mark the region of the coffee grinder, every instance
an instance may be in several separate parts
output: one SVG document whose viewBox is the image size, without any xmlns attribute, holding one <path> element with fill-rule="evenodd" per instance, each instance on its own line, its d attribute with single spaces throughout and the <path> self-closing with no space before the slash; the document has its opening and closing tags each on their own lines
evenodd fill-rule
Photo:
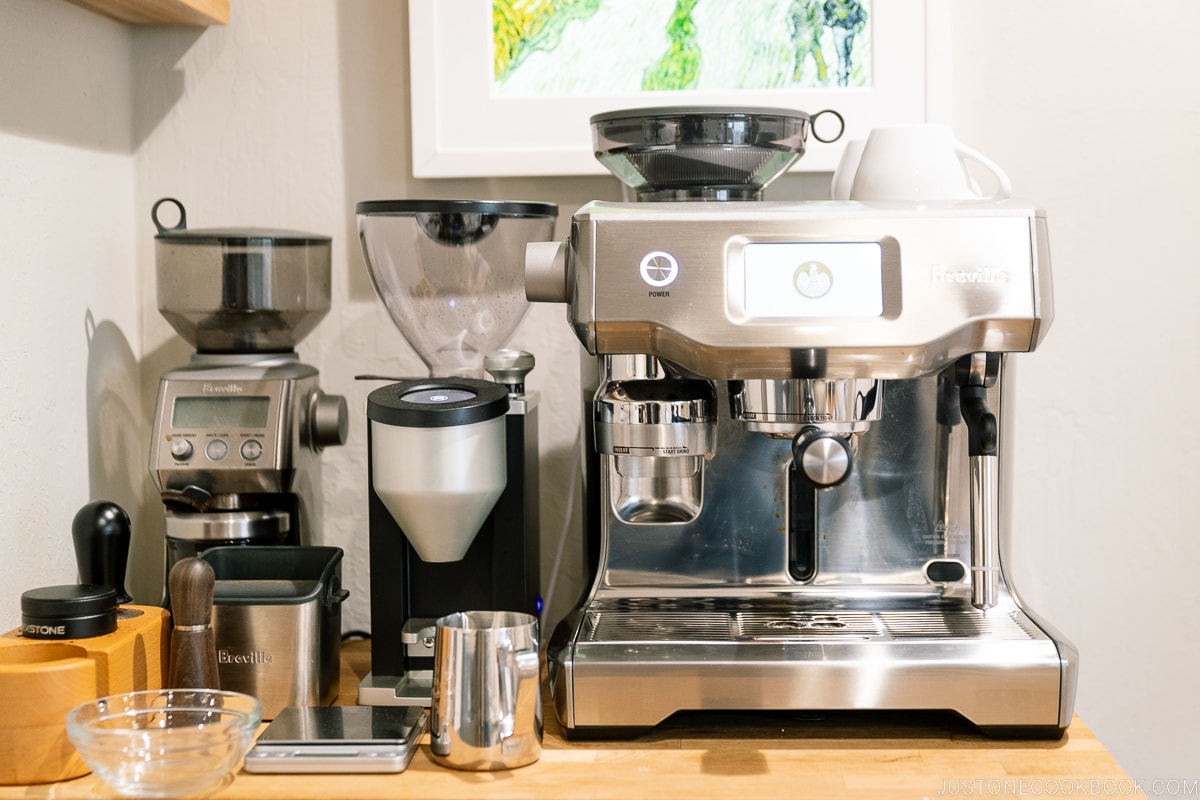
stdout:
<svg viewBox="0 0 1200 800">
<path fill-rule="evenodd" d="M 430 377 L 401 380 L 375 390 L 368 396 L 369 516 L 372 669 L 360 685 L 358 702 L 368 705 L 430 705 L 435 620 L 465 610 L 540 613 L 539 576 L 537 394 L 525 391 L 525 377 L 535 364 L 532 354 L 500 349 L 525 314 L 524 255 L 527 242 L 552 235 L 557 207 L 543 203 L 494 201 L 398 200 L 358 203 L 357 218 L 364 258 L 376 291 L 400 331 L 429 368 Z"/>
<path fill-rule="evenodd" d="M 568 304 L 568 322 L 583 346 L 585 450 L 586 533 L 594 580 L 580 606 L 552 633 L 547 654 L 556 715 L 569 733 L 647 727 L 684 710 L 950 710 L 994 735 L 1060 737 L 1072 719 L 1078 667 L 1074 646 L 1020 603 L 1004 571 L 1003 550 L 1011 531 L 1013 362 L 1044 340 L 1053 315 L 1045 212 L 1017 201 L 882 203 L 762 201 L 761 188 L 803 153 L 809 120 L 805 113 L 778 109 L 662 108 L 608 113 L 592 118 L 596 155 L 646 203 L 589 203 L 574 213 L 569 241 L 530 245 L 527 282 L 530 299 Z"/>
<path fill-rule="evenodd" d="M 345 398 L 320 391 L 317 369 L 300 362 L 294 348 L 322 319 L 330 307 L 330 238 L 292 231 L 244 228 L 187 229 L 185 208 L 175 199 L 166 198 L 153 205 L 158 309 L 177 332 L 197 349 L 188 364 L 162 374 L 156 403 L 149 467 L 164 504 L 167 572 L 177 561 L 217 545 L 311 544 L 311 504 L 318 487 L 318 455 L 325 447 L 345 444 L 348 428 Z M 176 207 L 180 218 L 174 226 L 164 225 L 158 210 L 167 203 Z"/>
</svg>

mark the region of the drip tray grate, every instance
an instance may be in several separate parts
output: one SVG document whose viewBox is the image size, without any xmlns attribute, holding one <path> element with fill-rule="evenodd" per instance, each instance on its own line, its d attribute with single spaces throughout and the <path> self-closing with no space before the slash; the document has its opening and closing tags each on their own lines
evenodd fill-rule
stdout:
<svg viewBox="0 0 1200 800">
<path fill-rule="evenodd" d="M 1046 638 L 1042 634 L 1014 613 L 985 613 L 973 611 L 949 611 L 936 613 L 922 612 L 884 612 L 879 615 L 889 634 L 896 639 L 928 639 L 981 638 L 1007 640 L 1024 640 Z"/>
<path fill-rule="evenodd" d="M 764 642 L 858 640 L 937 640 L 958 639 L 1021 640 L 1044 639 L 1045 635 L 1017 612 L 985 613 L 974 610 L 868 611 L 833 610 L 829 611 L 675 611 L 594 609 L 587 614 L 582 640 L 589 642 Z"/>
<path fill-rule="evenodd" d="M 602 611 L 589 614 L 590 629 L 587 641 L 646 642 L 679 641 L 732 641 L 730 617 L 727 613 L 678 611 L 635 611 L 631 612 Z"/>
<path fill-rule="evenodd" d="M 869 612 L 840 612 L 797 612 L 784 614 L 753 612 L 741 612 L 735 615 L 739 638 L 759 640 L 764 639 L 780 639 L 877 638 L 884 633 L 877 615 Z"/>
</svg>

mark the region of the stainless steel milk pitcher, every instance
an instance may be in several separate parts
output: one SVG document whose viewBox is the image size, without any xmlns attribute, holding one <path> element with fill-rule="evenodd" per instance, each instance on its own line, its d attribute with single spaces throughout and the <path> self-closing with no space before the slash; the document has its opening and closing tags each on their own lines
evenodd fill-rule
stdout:
<svg viewBox="0 0 1200 800">
<path fill-rule="evenodd" d="M 542 720 L 537 618 L 529 614 L 503 611 L 466 611 L 437 619 L 431 717 L 431 754 L 436 763 L 463 770 L 507 769 L 531 764 L 541 756 Z"/>
</svg>

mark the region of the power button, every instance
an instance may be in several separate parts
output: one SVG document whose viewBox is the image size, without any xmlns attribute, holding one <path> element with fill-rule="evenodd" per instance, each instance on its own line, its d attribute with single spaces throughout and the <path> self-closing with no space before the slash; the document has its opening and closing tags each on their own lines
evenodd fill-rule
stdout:
<svg viewBox="0 0 1200 800">
<path fill-rule="evenodd" d="M 639 270 L 642 280 L 651 287 L 660 288 L 666 287 L 675 281 L 679 272 L 679 264 L 674 256 L 664 251 L 654 251 L 645 255 L 640 262 Z"/>
</svg>

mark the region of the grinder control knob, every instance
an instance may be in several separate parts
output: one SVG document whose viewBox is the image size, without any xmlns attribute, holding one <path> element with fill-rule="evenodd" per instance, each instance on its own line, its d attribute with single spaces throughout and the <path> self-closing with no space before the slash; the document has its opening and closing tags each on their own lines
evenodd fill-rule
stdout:
<svg viewBox="0 0 1200 800">
<path fill-rule="evenodd" d="M 171 440 L 169 447 L 171 456 L 177 461 L 185 461 L 193 455 L 194 448 L 190 441 L 180 437 L 176 437 Z"/>
<path fill-rule="evenodd" d="M 523 350 L 511 349 L 503 349 L 486 355 L 484 359 L 484 368 L 493 378 L 496 382 L 505 386 L 511 396 L 519 396 L 525 393 L 525 376 L 534 369 L 535 361 L 533 355 Z"/>
<path fill-rule="evenodd" d="M 568 303 L 571 299 L 571 292 L 568 282 L 568 244 L 564 241 L 556 242 L 531 242 L 526 244 L 525 277 L 526 298 L 533 302 L 547 302 Z"/>
<path fill-rule="evenodd" d="M 310 397 L 309 414 L 309 442 L 314 451 L 319 451 L 326 447 L 343 445 L 347 442 L 349 429 L 347 404 L 344 396 L 327 394 L 316 390 Z"/>
<path fill-rule="evenodd" d="M 831 488 L 841 483 L 850 475 L 853 459 L 848 440 L 841 435 L 814 427 L 806 427 L 796 434 L 792 446 L 794 464 L 802 476 L 816 488 Z"/>
</svg>

